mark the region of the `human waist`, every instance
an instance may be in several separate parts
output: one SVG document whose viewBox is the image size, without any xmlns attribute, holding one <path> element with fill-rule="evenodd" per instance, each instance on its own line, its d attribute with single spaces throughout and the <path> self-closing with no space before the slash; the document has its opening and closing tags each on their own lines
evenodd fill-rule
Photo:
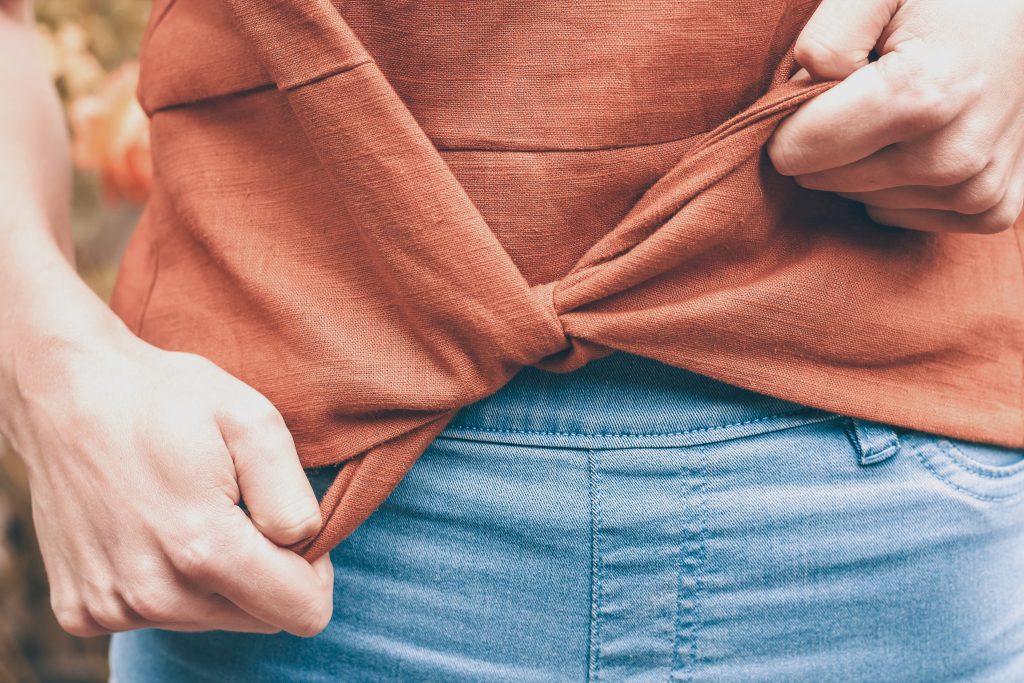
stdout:
<svg viewBox="0 0 1024 683">
<path fill-rule="evenodd" d="M 756 392 L 648 358 L 617 351 L 568 373 L 549 372 L 532 366 L 523 369 L 499 391 L 461 409 L 440 436 L 527 445 L 539 443 L 576 448 L 622 448 L 648 446 L 681 446 L 720 441 L 785 427 L 836 418 L 837 414 Z"/>
</svg>

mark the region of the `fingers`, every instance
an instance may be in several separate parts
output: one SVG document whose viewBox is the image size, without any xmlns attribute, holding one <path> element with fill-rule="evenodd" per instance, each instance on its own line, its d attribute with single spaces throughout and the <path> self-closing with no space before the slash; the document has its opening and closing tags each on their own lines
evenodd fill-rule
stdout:
<svg viewBox="0 0 1024 683">
<path fill-rule="evenodd" d="M 189 540 L 166 549 L 167 555 L 178 571 L 206 589 L 220 594 L 257 619 L 299 636 L 312 636 L 323 630 L 331 618 L 333 606 L 333 574 L 328 553 L 312 565 L 295 553 L 276 545 L 263 535 L 237 506 L 229 505 L 218 517 L 223 523 L 198 529 Z"/>
<path fill-rule="evenodd" d="M 869 56 L 898 8 L 898 0 L 861 0 L 857 2 L 846 0 L 823 0 L 803 29 L 794 48 L 795 60 L 810 73 L 816 81 L 841 80 L 868 64 Z"/>
<path fill-rule="evenodd" d="M 158 613 L 153 620 L 146 617 L 146 613 L 135 612 L 141 625 L 129 628 L 160 628 L 165 630 L 184 631 L 224 630 L 237 632 L 269 634 L 279 633 L 281 628 L 259 620 L 232 603 L 222 596 L 213 594 L 206 595 L 190 592 L 184 596 L 179 609 L 168 619 L 161 620 Z"/>
<path fill-rule="evenodd" d="M 152 598 L 140 598 L 135 594 L 109 596 L 104 599 L 89 601 L 73 610 L 62 610 L 56 613 L 58 621 L 66 631 L 79 637 L 90 637 L 137 629 L 150 628 L 189 632 L 213 630 L 268 634 L 280 633 L 281 628 L 259 620 L 219 595 L 203 596 L 188 590 L 178 590 L 152 602 Z M 159 607 L 166 601 L 167 607 Z"/>
<path fill-rule="evenodd" d="M 785 175 L 807 174 L 855 162 L 900 139 L 905 124 L 895 129 L 882 123 L 891 110 L 891 88 L 884 78 L 885 68 L 869 62 L 869 56 L 897 10 L 899 0 L 881 0 L 858 2 L 843 0 L 823 0 L 803 29 L 794 48 L 795 59 L 814 81 L 839 80 L 843 82 L 807 103 L 783 121 L 768 143 L 768 155 L 779 172 Z"/>
<path fill-rule="evenodd" d="M 929 186 L 913 186 L 899 187 L 867 192 L 837 192 L 840 196 L 882 209 L 932 209 L 950 211 L 970 215 L 983 213 L 999 205 L 1010 191 L 1010 177 L 1001 178 L 996 172 L 986 171 L 969 181 L 955 185 L 935 187 Z"/>
<path fill-rule="evenodd" d="M 301 466 L 292 437 L 280 414 L 270 402 L 257 395 L 254 399 L 222 411 L 218 418 L 224 440 L 234 463 L 240 492 L 254 524 L 268 539 L 281 546 L 291 545 L 316 534 L 321 528 L 322 520 L 318 502 L 307 477 Z"/>
<path fill-rule="evenodd" d="M 1011 227 L 1020 215 L 1021 207 L 1019 203 L 1013 202 L 978 215 L 966 215 L 931 209 L 886 209 L 869 206 L 865 208 L 874 222 L 884 225 L 936 232 L 962 232 L 982 234 L 990 234 L 1003 231 Z"/>
<path fill-rule="evenodd" d="M 983 234 L 997 233 L 1010 228 L 1019 220 L 1024 209 L 1024 152 L 1019 152 L 1011 169 L 981 174 L 971 181 L 952 188 L 911 187 L 866 194 L 849 194 L 848 198 L 864 202 L 869 215 L 874 221 L 884 225 L 939 232 L 967 232 Z M 1010 180 L 999 181 L 1001 175 Z"/>
<path fill-rule="evenodd" d="M 889 148 L 858 162 L 816 173 L 796 176 L 795 180 L 799 185 L 808 189 L 839 192 L 862 193 L 915 185 L 939 188 L 964 183 L 982 174 L 988 167 L 990 163 L 985 154 L 940 152 L 932 145 Z"/>
<path fill-rule="evenodd" d="M 52 607 L 60 626 L 73 635 L 87 637 L 143 628 L 157 628 L 180 631 L 194 631 L 214 629 L 254 633 L 276 633 L 282 629 L 257 619 L 220 595 L 201 591 L 166 566 L 162 571 L 153 574 L 136 570 L 130 580 L 100 582 L 83 581 L 74 587 L 57 586 L 51 595 Z"/>
<path fill-rule="evenodd" d="M 88 638 L 103 635 L 108 635 L 113 632 L 97 622 L 88 610 L 84 609 L 67 610 L 54 607 L 54 613 L 57 620 L 62 629 L 71 635 L 81 638 Z"/>
<path fill-rule="evenodd" d="M 159 628 L 178 631 L 220 630 L 270 634 L 285 630 L 299 636 L 313 636 L 323 630 L 331 618 L 333 603 L 333 567 L 328 553 L 311 565 L 295 553 L 279 547 L 264 537 L 238 507 L 227 502 L 218 514 L 197 514 L 190 524 L 193 531 L 188 542 L 182 535 L 174 546 L 168 538 L 159 559 L 134 558 L 118 563 L 120 577 L 114 567 L 89 572 L 76 580 L 55 582 L 51 591 L 51 606 L 61 627 L 73 636 L 88 637 L 142 628 Z"/>
<path fill-rule="evenodd" d="M 915 77 L 916 71 L 900 53 L 890 53 L 856 72 L 841 83 L 808 102 L 781 123 L 768 144 L 768 154 L 776 168 L 782 175 L 805 176 L 853 164 L 891 145 L 921 138 L 941 129 L 955 119 L 962 109 L 962 100 L 947 96 L 940 89 L 930 89 L 925 85 L 929 80 Z M 908 155 L 906 151 L 897 149 L 892 153 Z"/>
<path fill-rule="evenodd" d="M 972 154 L 964 149 L 940 154 L 921 152 L 921 158 L 974 159 L 971 163 L 943 167 L 941 162 L 909 164 L 899 171 L 909 182 L 925 182 L 929 185 L 908 185 L 868 191 L 836 191 L 841 196 L 865 204 L 869 214 L 875 221 L 887 225 L 931 231 L 989 233 L 999 232 L 1012 226 L 1019 218 L 1024 201 L 1024 147 L 1012 139 L 1013 144 L 1003 145 L 995 158 L 982 151 Z M 858 175 L 852 174 L 845 179 L 837 172 L 829 179 L 826 174 L 796 179 L 801 185 L 820 185 L 823 189 L 855 186 Z M 883 168 L 861 175 L 875 181 L 864 185 L 882 184 L 879 180 L 884 177 Z M 884 182 L 900 182 L 897 177 Z M 1006 150 L 1017 150 L 1012 155 Z"/>
</svg>

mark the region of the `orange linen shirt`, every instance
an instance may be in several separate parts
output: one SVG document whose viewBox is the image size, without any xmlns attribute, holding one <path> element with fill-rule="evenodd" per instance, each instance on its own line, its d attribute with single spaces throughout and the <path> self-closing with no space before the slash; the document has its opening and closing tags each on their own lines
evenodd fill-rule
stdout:
<svg viewBox="0 0 1024 683">
<path fill-rule="evenodd" d="M 293 548 L 311 560 L 329 550 L 371 514 L 460 408 L 497 391 L 525 365 L 567 372 L 616 349 L 637 354 L 783 399 L 862 418 L 1011 447 L 1024 447 L 1024 260 L 1020 225 L 997 234 L 932 233 L 877 226 L 855 202 L 802 188 L 773 170 L 763 145 L 783 117 L 833 84 L 793 85 L 792 45 L 817 4 L 812 0 L 527 0 L 386 2 L 358 0 L 157 0 L 142 46 L 139 97 L 151 119 L 155 186 L 122 264 L 111 305 L 137 335 L 160 347 L 202 354 L 265 394 L 283 413 L 305 467 L 345 462 L 321 504 L 326 526 L 318 536 Z"/>
</svg>

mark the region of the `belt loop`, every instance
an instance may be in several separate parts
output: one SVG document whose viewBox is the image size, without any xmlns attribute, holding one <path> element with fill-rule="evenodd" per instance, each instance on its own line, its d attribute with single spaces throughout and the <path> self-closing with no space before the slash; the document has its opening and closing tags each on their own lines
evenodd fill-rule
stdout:
<svg viewBox="0 0 1024 683">
<path fill-rule="evenodd" d="M 870 465 L 883 461 L 897 453 L 900 445 L 896 429 L 886 424 L 861 418 L 845 416 L 845 429 L 858 455 L 858 461 L 860 465 Z"/>
</svg>

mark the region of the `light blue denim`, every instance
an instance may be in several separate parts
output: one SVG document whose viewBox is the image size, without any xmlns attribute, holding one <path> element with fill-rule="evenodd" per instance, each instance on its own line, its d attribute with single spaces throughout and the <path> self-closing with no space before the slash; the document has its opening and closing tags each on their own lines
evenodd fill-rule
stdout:
<svg viewBox="0 0 1024 683">
<path fill-rule="evenodd" d="M 462 410 L 371 518 L 332 552 L 336 581 L 333 621 L 317 638 L 144 630 L 114 635 L 110 662 L 118 683 L 266 681 L 429 681 L 450 682 L 651 681 L 821 683 L 829 681 L 912 682 L 1024 682 L 1024 451 L 976 444 L 799 406 L 632 355 L 617 353 L 569 374 L 553 374 L 529 367 L 498 393 Z M 335 471 L 310 471 L 315 490 L 322 495 Z"/>
</svg>

